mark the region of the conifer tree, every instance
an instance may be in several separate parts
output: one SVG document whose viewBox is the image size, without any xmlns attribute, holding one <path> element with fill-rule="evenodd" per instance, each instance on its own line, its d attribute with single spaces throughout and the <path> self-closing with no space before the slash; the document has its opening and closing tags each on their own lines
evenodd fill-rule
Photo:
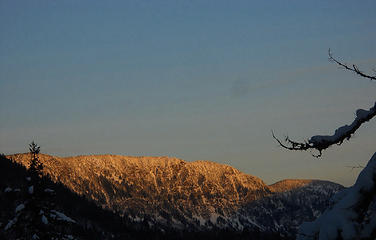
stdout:
<svg viewBox="0 0 376 240">
<path fill-rule="evenodd" d="M 38 178 L 41 174 L 42 169 L 43 171 L 43 165 L 40 161 L 39 158 L 40 148 L 33 140 L 29 145 L 29 150 L 31 158 L 29 170 L 32 176 L 33 177 Z"/>
</svg>

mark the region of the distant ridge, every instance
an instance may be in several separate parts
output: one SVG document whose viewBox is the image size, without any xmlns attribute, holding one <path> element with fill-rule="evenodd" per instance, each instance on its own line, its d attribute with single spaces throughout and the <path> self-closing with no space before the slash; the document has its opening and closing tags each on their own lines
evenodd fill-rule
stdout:
<svg viewBox="0 0 376 240">
<path fill-rule="evenodd" d="M 270 189 L 274 192 L 283 192 L 292 190 L 298 188 L 300 188 L 312 183 L 330 183 L 330 181 L 321 180 L 313 179 L 284 179 L 273 184 L 269 185 Z"/>
<path fill-rule="evenodd" d="M 292 194 L 286 196 L 287 192 L 298 192 L 300 197 L 309 198 L 314 195 L 324 199 L 321 204 L 306 207 L 316 213 L 307 215 L 313 216 L 325 208 L 330 196 L 343 187 L 340 185 L 326 181 L 314 180 L 297 180 L 291 179 L 283 180 L 271 185 L 267 185 L 259 178 L 242 172 L 230 166 L 208 161 L 187 162 L 181 159 L 170 157 L 142 157 L 111 155 L 89 155 L 70 157 L 59 157 L 41 154 L 40 159 L 44 166 L 44 174 L 49 175 L 53 181 L 60 182 L 73 191 L 95 201 L 98 205 L 111 210 L 136 222 L 146 222 L 149 226 L 162 225 L 179 229 L 195 229 L 199 230 L 216 228 L 240 230 L 245 229 L 266 229 L 270 231 L 276 230 L 278 224 L 266 222 L 260 225 L 262 214 L 273 214 L 273 208 L 264 212 L 265 207 L 260 207 L 268 201 L 281 201 L 280 205 L 289 204 L 284 199 Z M 15 154 L 7 157 L 28 167 L 30 158 L 28 154 Z M 284 224 L 295 226 L 298 222 L 290 223 L 283 220 Z M 278 193 L 286 194 L 275 198 Z M 300 205 L 310 201 L 302 200 Z M 320 189 L 316 192 L 317 187 L 309 187 L 318 185 Z M 252 210 L 260 208 L 257 213 Z M 308 220 L 301 216 L 301 220 Z M 273 206 L 274 202 L 268 205 Z"/>
</svg>

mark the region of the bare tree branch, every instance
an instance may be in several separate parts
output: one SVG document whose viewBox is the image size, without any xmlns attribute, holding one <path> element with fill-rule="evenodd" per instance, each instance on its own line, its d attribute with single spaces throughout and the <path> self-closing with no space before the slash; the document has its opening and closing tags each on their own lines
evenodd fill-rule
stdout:
<svg viewBox="0 0 376 240">
<path fill-rule="evenodd" d="M 310 150 L 316 150 L 320 153 L 312 156 L 321 157 L 322 151 L 326 149 L 335 144 L 340 145 L 342 144 L 344 140 L 349 140 L 358 128 L 364 123 L 376 116 L 376 101 L 375 105 L 368 110 L 360 109 L 356 110 L 356 117 L 353 122 L 349 125 L 345 125 L 340 127 L 336 129 L 334 135 L 317 135 L 312 137 L 308 140 L 303 142 L 298 142 L 291 140 L 287 135 L 284 140 L 284 143 L 274 135 L 274 133 L 272 130 L 272 135 L 274 139 L 278 142 L 280 146 L 289 150 L 303 151 Z"/>
<path fill-rule="evenodd" d="M 364 169 L 365 167 L 359 164 L 357 165 L 359 166 L 345 166 L 352 169 L 349 171 L 353 171 L 355 169 Z"/>
<path fill-rule="evenodd" d="M 274 132 L 272 130 L 272 135 L 275 140 L 277 141 L 280 146 L 286 149 L 296 151 L 305 151 L 315 149 L 317 149 L 307 141 L 302 142 L 304 143 L 293 141 L 288 137 L 290 136 L 286 136 L 284 140 L 285 143 L 284 143 L 279 139 L 275 136 Z M 318 158 L 322 156 L 322 152 L 320 149 L 318 154 L 314 154 L 310 153 L 315 157 Z"/>
<path fill-rule="evenodd" d="M 276 137 L 272 130 L 272 136 L 278 143 L 282 147 L 289 150 L 300 151 L 315 150 L 319 151 L 317 155 L 311 154 L 316 157 L 321 157 L 322 151 L 326 149 L 335 144 L 340 145 L 342 144 L 344 140 L 349 140 L 359 127 L 363 124 L 371 119 L 376 116 L 376 101 L 375 105 L 368 110 L 360 109 L 356 110 L 356 117 L 353 122 L 349 125 L 345 125 L 340 127 L 336 129 L 333 135 L 319 135 L 313 136 L 309 139 L 303 142 L 299 142 L 291 140 L 289 136 L 285 137 L 284 141 L 282 141 Z M 329 48 L 328 52 L 329 60 L 334 62 L 345 69 L 353 72 L 362 77 L 367 78 L 371 80 L 376 80 L 376 76 L 372 76 L 364 73 L 354 64 L 350 66 L 341 62 L 335 58 L 334 58 Z"/>
<path fill-rule="evenodd" d="M 350 66 L 346 64 L 341 62 L 334 58 L 332 54 L 330 49 L 328 50 L 329 60 L 334 62 L 345 69 L 356 73 L 357 74 L 365 78 L 367 78 L 371 80 L 375 80 L 376 82 L 376 75 L 372 76 L 364 73 L 365 72 L 360 71 L 358 67 L 354 64 L 351 65 L 353 66 Z"/>
</svg>

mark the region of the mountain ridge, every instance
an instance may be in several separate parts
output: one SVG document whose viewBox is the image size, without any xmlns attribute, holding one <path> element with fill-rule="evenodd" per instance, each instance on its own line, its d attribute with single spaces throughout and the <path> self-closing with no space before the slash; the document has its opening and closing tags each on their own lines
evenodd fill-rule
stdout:
<svg viewBox="0 0 376 240">
<path fill-rule="evenodd" d="M 279 231 L 281 224 L 290 225 L 295 229 L 284 228 L 284 232 L 294 231 L 300 221 L 309 220 L 321 213 L 327 205 L 326 199 L 343 187 L 330 181 L 299 179 L 287 179 L 268 185 L 260 178 L 244 173 L 228 165 L 202 160 L 190 162 L 177 158 L 163 156 L 159 157 L 108 155 L 87 155 L 68 157 L 59 157 L 43 154 L 38 157 L 44 166 L 44 174 L 49 176 L 53 181 L 61 183 L 74 192 L 96 202 L 98 206 L 108 209 L 135 222 L 145 222 L 150 226 L 163 226 L 179 229 L 191 229 L 202 230 L 216 228 L 240 231 L 244 229 L 266 229 L 270 231 Z M 14 161 L 28 167 L 30 159 L 30 154 L 21 154 L 7 155 Z M 305 216 L 291 208 L 291 201 L 296 205 L 309 203 L 304 209 Z M 290 209 L 291 214 L 287 216 L 272 208 L 285 209 Z M 320 199 L 324 199 L 320 204 L 312 203 L 308 199 Z M 278 224 L 271 220 L 265 221 L 271 216 L 277 220 Z M 298 216 L 300 220 L 293 220 Z"/>
<path fill-rule="evenodd" d="M 254 178 L 259 179 L 267 186 L 271 188 L 273 192 L 279 192 L 291 190 L 295 188 L 304 186 L 312 182 L 333 182 L 328 180 L 314 179 L 290 179 L 290 178 L 279 180 L 275 182 L 270 184 L 266 184 L 261 178 L 248 173 L 244 173 L 228 164 L 220 163 L 208 160 L 204 160 L 186 161 L 180 158 L 167 156 L 134 156 L 130 155 L 108 154 L 91 154 L 85 155 L 67 156 L 63 157 L 40 153 L 39 156 L 42 157 L 42 162 L 46 158 L 52 159 L 79 160 L 82 158 L 104 158 L 108 157 L 123 158 L 135 160 L 139 161 L 140 160 L 176 160 L 181 161 L 187 164 L 197 165 L 200 164 L 205 164 L 218 165 L 230 168 L 242 174 L 250 176 Z M 10 154 L 6 156 L 12 159 L 16 157 L 28 155 L 30 153 L 17 153 L 15 154 Z M 22 164 L 26 166 L 27 159 L 22 160 Z M 278 187 L 283 188 L 280 190 L 274 188 Z"/>
</svg>

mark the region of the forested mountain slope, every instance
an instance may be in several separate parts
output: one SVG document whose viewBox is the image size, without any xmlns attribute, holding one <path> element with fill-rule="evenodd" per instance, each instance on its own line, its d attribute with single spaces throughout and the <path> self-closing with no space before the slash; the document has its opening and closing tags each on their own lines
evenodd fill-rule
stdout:
<svg viewBox="0 0 376 240">
<path fill-rule="evenodd" d="M 327 206 L 332 195 L 343 187 L 331 182 L 315 180 L 284 180 L 269 186 L 264 183 L 261 179 L 241 172 L 230 166 L 207 161 L 187 162 L 181 159 L 165 157 L 136 157 L 112 155 L 97 155 L 70 157 L 64 158 L 41 154 L 39 157 L 44 166 L 44 173 L 49 176 L 55 181 L 61 183 L 74 192 L 93 201 L 99 206 L 114 212 L 128 221 L 136 223 L 143 223 L 153 228 L 200 231 L 209 231 L 215 229 L 225 229 L 231 231 L 250 231 L 273 232 L 285 236 L 293 236 L 298 226 L 301 222 L 315 219 Z M 8 157 L 27 167 L 30 159 L 29 154 L 16 154 Z"/>
</svg>

